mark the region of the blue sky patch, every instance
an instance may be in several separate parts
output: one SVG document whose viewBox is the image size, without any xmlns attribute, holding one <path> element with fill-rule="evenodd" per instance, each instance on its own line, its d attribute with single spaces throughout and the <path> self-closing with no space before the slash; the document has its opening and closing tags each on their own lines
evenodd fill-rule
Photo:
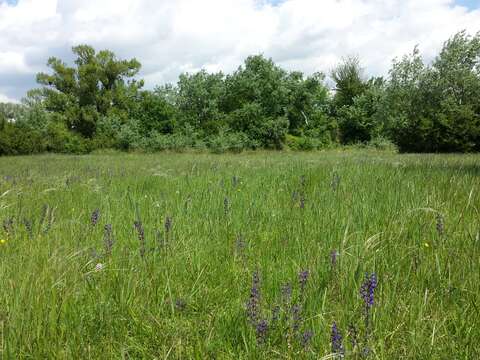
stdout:
<svg viewBox="0 0 480 360">
<path fill-rule="evenodd" d="M 480 0 L 456 0 L 456 4 L 459 5 L 464 6 L 470 9 L 471 10 L 480 9 Z"/>
</svg>

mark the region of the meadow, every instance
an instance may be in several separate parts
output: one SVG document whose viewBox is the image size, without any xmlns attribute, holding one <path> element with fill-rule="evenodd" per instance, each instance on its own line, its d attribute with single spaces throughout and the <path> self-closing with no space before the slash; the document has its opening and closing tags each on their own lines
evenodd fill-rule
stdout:
<svg viewBox="0 0 480 360">
<path fill-rule="evenodd" d="M 480 358 L 480 155 L 401 155 L 381 151 L 358 150 L 303 153 L 265 152 L 230 155 L 194 154 L 104 154 L 77 156 L 0 157 L 0 356 L 4 359 L 163 359 L 473 359 Z"/>
</svg>

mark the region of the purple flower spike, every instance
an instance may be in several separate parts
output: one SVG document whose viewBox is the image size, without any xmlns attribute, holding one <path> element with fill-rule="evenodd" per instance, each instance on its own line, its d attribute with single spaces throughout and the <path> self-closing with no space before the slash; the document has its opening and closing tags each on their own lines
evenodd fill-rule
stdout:
<svg viewBox="0 0 480 360">
<path fill-rule="evenodd" d="M 95 209 L 92 214 L 91 217 L 91 224 L 92 226 L 96 226 L 99 220 L 100 214 L 100 213 L 99 209 Z"/>
<path fill-rule="evenodd" d="M 332 326 L 331 333 L 331 341 L 332 353 L 337 354 L 342 359 L 344 355 L 344 351 L 343 342 L 342 336 L 335 322 L 334 322 Z"/>
<path fill-rule="evenodd" d="M 292 329 L 294 333 L 298 333 L 302 321 L 301 308 L 298 304 L 294 304 L 292 308 L 292 318 L 293 322 L 292 325 Z"/>
<path fill-rule="evenodd" d="M 313 336 L 313 332 L 308 330 L 303 333 L 301 339 L 301 343 L 304 349 L 308 347 Z"/>
<path fill-rule="evenodd" d="M 268 321 L 266 320 L 262 320 L 258 322 L 256 326 L 256 330 L 257 342 L 260 344 L 262 344 L 266 342 L 268 330 Z"/>
<path fill-rule="evenodd" d="M 299 277 L 299 281 L 301 292 L 303 293 L 304 290 L 309 276 L 309 272 L 308 270 L 304 270 L 300 272 L 298 276 Z"/>
<path fill-rule="evenodd" d="M 253 325 L 256 324 L 259 316 L 260 290 L 260 279 L 258 271 L 255 271 L 252 278 L 252 287 L 251 287 L 249 300 L 247 302 L 246 306 L 247 316 L 249 320 Z"/>
<path fill-rule="evenodd" d="M 374 296 L 375 290 L 377 286 L 377 278 L 375 272 L 370 275 L 366 272 L 365 279 L 365 280 L 360 289 L 360 294 L 363 300 L 364 300 L 365 306 L 367 310 L 371 308 L 374 304 Z"/>
</svg>

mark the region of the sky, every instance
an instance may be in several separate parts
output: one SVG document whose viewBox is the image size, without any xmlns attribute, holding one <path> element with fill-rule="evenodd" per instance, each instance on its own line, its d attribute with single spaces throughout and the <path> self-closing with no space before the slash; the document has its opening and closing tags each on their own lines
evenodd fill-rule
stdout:
<svg viewBox="0 0 480 360">
<path fill-rule="evenodd" d="M 35 74 L 47 70 L 46 61 L 52 55 L 72 63 L 71 46 L 90 43 L 95 49 L 111 49 L 121 58 L 137 58 L 143 65 L 140 75 L 146 82 L 146 89 L 168 82 L 176 82 L 179 73 L 199 70 L 233 72 L 248 55 L 261 53 L 288 70 L 299 70 L 309 74 L 319 71 L 327 74 L 344 56 L 358 55 L 367 75 L 387 75 L 393 58 L 409 53 L 418 44 L 426 61 L 432 60 L 446 40 L 455 33 L 464 29 L 472 35 L 480 30 L 480 0 L 194 0 L 0 0 L 0 101 L 19 101 L 29 89 L 36 87 Z"/>
</svg>

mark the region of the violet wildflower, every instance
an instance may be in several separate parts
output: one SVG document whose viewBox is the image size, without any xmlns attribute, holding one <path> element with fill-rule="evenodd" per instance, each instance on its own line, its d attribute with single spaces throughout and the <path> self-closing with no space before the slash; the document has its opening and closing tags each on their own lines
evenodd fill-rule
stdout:
<svg viewBox="0 0 480 360">
<path fill-rule="evenodd" d="M 303 295 L 305 288 L 309 276 L 309 272 L 308 270 L 304 270 L 300 272 L 298 276 L 301 294 L 303 297 Z"/>
<path fill-rule="evenodd" d="M 365 337 L 367 341 L 368 339 L 370 327 L 370 310 L 374 305 L 375 300 L 374 298 L 375 290 L 377 286 L 377 278 L 375 272 L 370 275 L 367 272 L 365 275 L 365 279 L 360 289 L 360 294 L 364 302 L 365 329 Z"/>
<path fill-rule="evenodd" d="M 134 226 L 138 234 L 138 238 L 140 243 L 140 256 L 143 258 L 145 255 L 145 240 L 144 229 L 140 220 L 134 222 Z"/>
<path fill-rule="evenodd" d="M 261 319 L 256 325 L 256 331 L 257 343 L 260 344 L 264 344 L 266 341 L 269 327 L 268 325 L 268 321 L 264 319 Z"/>
<path fill-rule="evenodd" d="M 247 316 L 251 324 L 254 325 L 257 323 L 259 317 L 260 307 L 260 279 L 258 269 L 253 273 L 252 280 L 252 286 L 251 286 L 249 299 L 246 304 L 246 308 Z"/>
<path fill-rule="evenodd" d="M 292 308 L 292 329 L 294 333 L 298 333 L 298 331 L 299 331 L 302 319 L 301 314 L 301 308 L 298 304 L 294 304 Z"/>
<path fill-rule="evenodd" d="M 301 337 L 301 344 L 304 349 L 308 348 L 308 347 L 313 336 L 313 332 L 309 330 L 308 330 L 304 332 Z"/>
<path fill-rule="evenodd" d="M 99 220 L 100 215 L 100 211 L 97 207 L 97 209 L 95 209 L 91 215 L 90 221 L 92 226 L 96 226 Z"/>
<path fill-rule="evenodd" d="M 365 306 L 367 310 L 371 308 L 374 304 L 374 296 L 375 290 L 377 286 L 377 278 L 375 273 L 372 273 L 370 276 L 367 272 L 365 275 L 365 280 L 361 286 L 360 290 L 360 294 L 363 300 L 364 300 Z"/>
<path fill-rule="evenodd" d="M 342 336 L 335 322 L 334 322 L 331 329 L 331 343 L 332 353 L 337 354 L 342 359 L 344 355 L 344 351 L 343 342 Z"/>
</svg>

